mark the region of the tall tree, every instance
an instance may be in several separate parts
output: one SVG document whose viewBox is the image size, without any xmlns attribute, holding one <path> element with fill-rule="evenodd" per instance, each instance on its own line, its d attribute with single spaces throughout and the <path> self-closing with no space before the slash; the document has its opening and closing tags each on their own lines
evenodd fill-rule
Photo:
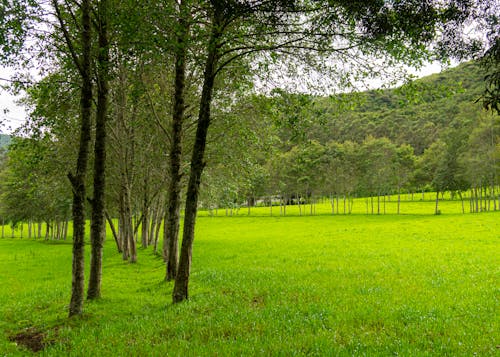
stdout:
<svg viewBox="0 0 500 357">
<path fill-rule="evenodd" d="M 181 197 L 180 197 L 182 146 L 182 128 L 184 120 L 185 106 L 185 90 L 186 60 L 189 32 L 189 8 L 184 0 L 178 2 L 177 16 L 178 20 L 176 25 L 175 64 L 174 94 L 172 122 L 171 129 L 171 139 L 169 157 L 169 174 L 168 203 L 165 226 L 165 230 L 166 236 L 164 237 L 166 264 L 166 281 L 174 280 L 177 274 L 178 256 L 178 244 L 180 220 L 180 215 Z"/>
<path fill-rule="evenodd" d="M 211 120 L 210 111 L 216 77 L 227 65 L 240 58 L 259 52 L 268 51 L 274 59 L 278 53 L 301 54 L 312 62 L 316 59 L 310 54 L 333 54 L 338 67 L 345 68 L 341 61 L 350 63 L 354 72 L 350 78 L 360 78 L 358 73 L 369 73 L 367 62 L 362 60 L 367 55 L 378 57 L 385 55 L 386 63 L 417 62 L 427 53 L 424 44 L 433 41 L 437 30 L 451 18 L 456 31 L 461 20 L 456 14 L 456 6 L 455 2 L 446 3 L 427 1 L 366 2 L 362 1 L 320 1 L 311 3 L 299 1 L 251 1 L 211 0 L 207 5 L 208 36 L 205 52 L 205 65 L 196 134 L 191 161 L 189 182 L 187 189 L 183 239 L 178 270 L 173 293 L 173 302 L 179 302 L 188 298 L 188 287 L 201 175 L 203 170 L 206 139 Z M 356 63 L 362 63 L 363 70 L 356 68 Z M 326 66 L 322 58 L 316 62 Z M 350 79 L 344 71 L 342 79 Z"/>
<path fill-rule="evenodd" d="M 97 5 L 96 18 L 98 40 L 97 71 L 97 101 L 95 127 L 93 186 L 92 210 L 90 238 L 91 242 L 91 253 L 90 272 L 87 295 L 87 299 L 95 299 L 101 297 L 102 253 L 106 225 L 105 216 L 105 175 L 107 123 L 109 87 L 109 50 L 108 27 L 108 0 L 100 0 Z"/>
<path fill-rule="evenodd" d="M 71 8 L 65 8 L 56 0 L 52 0 L 52 5 L 55 10 L 60 27 L 59 28 L 63 35 L 65 43 L 74 65 L 80 74 L 81 82 L 80 109 L 80 132 L 79 147 L 75 173 L 68 173 L 68 177 L 71 183 L 73 191 L 73 204 L 72 208 L 73 224 L 73 252 L 72 275 L 72 286 L 71 299 L 69 307 L 69 317 L 83 313 L 84 285 L 84 254 L 86 190 L 85 183 L 91 137 L 91 116 L 93 95 L 92 90 L 92 43 L 91 0 L 82 0 L 79 8 L 81 15 L 79 26 L 81 30 L 79 39 L 74 39 L 71 34 L 66 20 L 68 13 L 64 14 L 64 10 L 68 11 L 71 18 L 75 18 Z"/>
</svg>

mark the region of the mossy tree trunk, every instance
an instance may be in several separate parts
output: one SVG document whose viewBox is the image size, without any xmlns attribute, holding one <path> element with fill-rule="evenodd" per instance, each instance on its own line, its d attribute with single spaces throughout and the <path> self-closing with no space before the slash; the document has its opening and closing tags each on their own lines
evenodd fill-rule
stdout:
<svg viewBox="0 0 500 357">
<path fill-rule="evenodd" d="M 89 283 L 87 293 L 87 299 L 95 299 L 101 297 L 102 261 L 102 255 L 105 232 L 105 175 L 106 153 L 106 139 L 107 135 L 106 131 L 109 85 L 109 47 L 107 23 L 108 5 L 107 0 L 101 0 L 98 4 L 98 17 L 97 21 L 98 33 L 97 83 L 97 107 L 95 129 L 94 160 L 94 174 L 92 206 L 91 229 L 90 235 L 91 243 L 91 257 Z"/>
<path fill-rule="evenodd" d="M 173 302 L 178 303 L 188 298 L 188 286 L 191 264 L 193 243 L 201 176 L 205 165 L 204 160 L 204 155 L 206 146 L 208 130 L 210 123 L 210 111 L 218 59 L 218 47 L 222 34 L 220 31 L 222 22 L 222 13 L 216 10 L 215 12 L 207 50 L 207 57 L 204 72 L 204 80 L 202 90 L 195 141 L 192 154 L 190 170 L 190 175 L 187 189 L 183 235 L 180 257 L 173 293 Z"/>
</svg>

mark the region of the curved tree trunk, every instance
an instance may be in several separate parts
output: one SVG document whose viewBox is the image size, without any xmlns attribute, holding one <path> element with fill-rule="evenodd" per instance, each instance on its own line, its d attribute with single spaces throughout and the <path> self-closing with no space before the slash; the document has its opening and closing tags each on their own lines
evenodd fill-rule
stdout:
<svg viewBox="0 0 500 357">
<path fill-rule="evenodd" d="M 216 13 L 207 49 L 207 57 L 204 72 L 204 80 L 200 102 L 200 106 L 195 141 L 192 154 L 190 170 L 190 175 L 187 189 L 183 236 L 180 258 L 173 293 L 173 303 L 180 302 L 188 298 L 188 286 L 191 264 L 193 243 L 198 201 L 201 176 L 204 166 L 204 156 L 210 119 L 210 109 L 216 72 L 218 43 L 221 36 L 219 29 L 221 20 L 220 15 Z"/>
</svg>

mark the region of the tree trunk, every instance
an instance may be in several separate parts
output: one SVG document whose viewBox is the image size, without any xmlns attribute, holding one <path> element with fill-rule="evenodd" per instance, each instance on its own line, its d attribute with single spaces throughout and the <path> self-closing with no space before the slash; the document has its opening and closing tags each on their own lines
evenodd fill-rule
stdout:
<svg viewBox="0 0 500 357">
<path fill-rule="evenodd" d="M 95 124 L 94 167 L 94 174 L 90 237 L 91 243 L 91 252 L 90 273 L 87 294 L 87 299 L 95 299 L 101 297 L 102 263 L 102 255 L 106 224 L 105 217 L 105 179 L 107 110 L 108 106 L 109 78 L 109 49 L 107 25 L 107 0 L 102 0 L 98 2 L 98 47 L 97 70 L 97 104 Z"/>
<path fill-rule="evenodd" d="M 204 156 L 210 119 L 210 112 L 214 83 L 216 72 L 218 44 L 221 36 L 220 29 L 220 24 L 223 16 L 216 11 L 207 50 L 207 58 L 204 73 L 204 80 L 201 97 L 197 127 L 190 168 L 190 175 L 187 189 L 183 236 L 180 258 L 173 293 L 173 302 L 178 303 L 188 298 L 188 286 L 191 264 L 193 243 L 201 176 L 205 165 L 204 160 Z"/>
<path fill-rule="evenodd" d="M 68 174 L 73 190 L 73 203 L 72 207 L 73 223 L 73 242 L 72 281 L 71 298 L 69 308 L 69 316 L 80 315 L 83 311 L 84 287 L 84 247 L 85 225 L 85 207 L 86 193 L 85 182 L 91 136 L 92 81 L 91 74 L 91 21 L 90 16 L 91 8 L 89 0 L 82 0 L 81 5 L 82 21 L 81 40 L 82 52 L 81 63 L 79 63 L 82 85 L 80 103 L 81 116 L 80 121 L 80 136 L 78 156 L 77 161 L 75 175 Z M 59 16 L 62 25 L 63 19 Z M 52 2 L 56 5 L 56 0 Z"/>
<path fill-rule="evenodd" d="M 465 212 L 465 208 L 463 196 L 461 192 L 459 191 L 458 190 L 458 194 L 461 201 L 462 211 L 463 215 Z"/>
<path fill-rule="evenodd" d="M 435 208 L 435 215 L 441 214 L 440 213 L 438 208 L 439 198 L 439 189 L 436 193 Z"/>
<path fill-rule="evenodd" d="M 119 232 L 122 251 L 122 260 L 128 260 L 129 256 L 129 223 L 126 221 L 130 218 L 126 216 L 125 189 L 126 185 L 123 181 L 125 176 L 122 172 L 121 177 L 122 180 L 120 192 L 119 219 Z"/>
<path fill-rule="evenodd" d="M 128 240 L 129 258 L 130 263 L 137 263 L 137 255 L 135 235 L 136 231 L 133 224 L 131 208 L 131 195 L 129 185 L 127 184 L 124 191 L 125 193 L 124 199 L 125 205 L 125 217 L 126 239 Z"/>
<path fill-rule="evenodd" d="M 310 201 L 310 214 L 312 217 L 313 213 L 313 207 L 314 203 L 312 195 L 311 194 Z"/>
<path fill-rule="evenodd" d="M 153 245 L 154 245 L 153 251 L 155 255 L 157 255 L 158 239 L 159 241 L 161 226 L 162 222 L 162 218 L 164 214 L 162 209 L 159 206 L 157 211 L 156 218 L 156 223 L 154 237 Z M 161 205 L 163 205 L 163 200 L 161 200 Z"/>
<path fill-rule="evenodd" d="M 66 240 L 67 240 L 68 230 L 69 222 L 68 218 L 65 218 L 65 222 L 63 239 Z"/>
<path fill-rule="evenodd" d="M 178 248 L 180 217 L 180 208 L 181 202 L 180 197 L 181 169 L 182 139 L 182 128 L 184 120 L 185 105 L 184 101 L 185 91 L 186 55 L 189 30 L 187 18 L 187 8 L 184 1 L 179 2 L 175 59 L 174 100 L 172 120 L 172 134 L 171 138 L 169 170 L 170 174 L 170 178 L 168 190 L 168 203 L 166 225 L 164 243 L 167 247 L 168 254 L 166 264 L 166 274 L 165 279 L 168 281 L 175 279 L 177 274 L 178 260 Z M 203 152 L 200 165 L 203 165 Z M 201 176 L 202 167 L 199 171 Z M 199 140 L 198 135 L 196 140 Z"/>
<path fill-rule="evenodd" d="M 143 199 L 142 215 L 141 236 L 141 244 L 142 248 L 148 248 L 149 236 L 150 213 L 150 208 L 149 206 L 147 194 L 145 192 Z"/>
<path fill-rule="evenodd" d="M 117 246 L 118 253 L 121 253 L 122 251 L 122 250 L 118 234 L 117 235 L 116 229 L 111 217 L 109 215 L 107 211 L 105 209 L 105 216 L 108 223 L 112 232 L 113 237 Z"/>
<path fill-rule="evenodd" d="M 299 216 L 302 216 L 302 212 L 301 207 L 300 197 L 298 193 L 297 194 L 297 199 L 299 211 Z"/>
<path fill-rule="evenodd" d="M 490 198 L 493 202 L 493 210 L 495 211 L 497 210 L 496 197 L 495 187 L 494 182 L 491 182 L 490 187 Z"/>
<path fill-rule="evenodd" d="M 400 212 L 400 205 L 401 201 L 400 188 L 398 188 L 397 206 L 397 213 L 399 216 Z"/>
</svg>

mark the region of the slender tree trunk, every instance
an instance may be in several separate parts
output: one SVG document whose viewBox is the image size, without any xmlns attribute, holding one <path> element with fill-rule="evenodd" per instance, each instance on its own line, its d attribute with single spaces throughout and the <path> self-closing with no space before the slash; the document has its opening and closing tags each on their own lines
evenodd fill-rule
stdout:
<svg viewBox="0 0 500 357">
<path fill-rule="evenodd" d="M 398 186 L 398 190 L 397 205 L 397 213 L 399 216 L 400 212 L 400 206 L 401 200 L 400 189 Z"/>
<path fill-rule="evenodd" d="M 302 212 L 301 207 L 300 197 L 298 193 L 297 194 L 297 199 L 299 211 L 299 216 L 302 216 Z"/>
<path fill-rule="evenodd" d="M 162 218 L 164 214 L 162 209 L 159 206 L 157 211 L 156 218 L 156 223 L 154 237 L 153 246 L 154 244 L 153 251 L 156 256 L 158 253 L 157 249 L 158 247 L 158 242 L 159 240 L 162 223 Z M 161 205 L 163 205 L 163 201 L 162 199 Z"/>
<path fill-rule="evenodd" d="M 312 217 L 313 213 L 313 207 L 314 203 L 313 198 L 311 193 L 310 202 L 310 214 Z"/>
<path fill-rule="evenodd" d="M 465 208 L 463 196 L 461 192 L 459 191 L 458 190 L 458 194 L 461 201 L 462 211 L 463 215 L 465 212 Z"/>
<path fill-rule="evenodd" d="M 188 298 L 188 286 L 191 264 L 193 244 L 201 175 L 205 165 L 204 160 L 204 156 L 207 138 L 208 130 L 210 123 L 210 112 L 214 83 L 216 72 L 218 44 L 221 36 L 220 30 L 220 26 L 223 16 L 216 11 L 207 50 L 207 58 L 204 73 L 204 80 L 200 102 L 199 113 L 195 141 L 192 154 L 190 170 L 190 175 L 187 189 L 183 236 L 180 258 L 173 293 L 173 302 L 178 303 Z"/>
<path fill-rule="evenodd" d="M 493 210 L 495 211 L 497 210 L 496 197 L 495 186 L 493 182 L 491 182 L 490 191 L 490 195 L 491 199 L 493 202 Z"/>
<path fill-rule="evenodd" d="M 170 161 L 169 166 L 170 178 L 168 192 L 168 200 L 167 215 L 164 244 L 168 246 L 168 254 L 166 264 L 166 274 L 165 279 L 169 281 L 176 278 L 178 266 L 178 247 L 180 219 L 180 204 L 181 206 L 180 194 L 181 172 L 180 173 L 182 148 L 182 128 L 184 120 L 185 104 L 185 83 L 186 61 L 187 44 L 189 33 L 189 28 L 187 18 L 187 8 L 184 0 L 179 2 L 175 59 L 174 102 L 172 121 L 172 137 L 170 149 Z M 202 154 L 199 171 L 200 175 L 203 168 L 203 152 Z M 192 213 L 193 227 L 196 214 L 196 210 Z M 197 135 L 196 140 L 195 149 L 196 151 L 199 139 Z M 195 194 L 197 201 L 198 187 Z M 187 282 L 186 284 L 186 299 L 187 297 Z M 191 174 L 193 174 L 193 168 L 191 168 Z M 208 130 L 209 122 L 206 126 Z"/>
<path fill-rule="evenodd" d="M 113 237 L 117 246 L 118 253 L 121 253 L 122 251 L 122 250 L 118 234 L 117 234 L 115 226 L 112 219 L 109 215 L 107 211 L 105 209 L 105 216 L 108 223 L 112 232 Z"/>
<path fill-rule="evenodd" d="M 90 237 L 91 243 L 91 250 L 90 273 L 87 294 L 87 299 L 98 299 L 101 295 L 102 265 L 103 244 L 105 235 L 106 224 L 105 217 L 105 174 L 106 152 L 106 134 L 109 83 L 109 49 L 107 25 L 107 19 L 108 13 L 107 4 L 107 0 L 99 0 L 98 5 L 98 47 L 97 70 L 97 106 L 95 124 L 94 167 L 94 174 Z"/>
<path fill-rule="evenodd" d="M 439 201 L 439 189 L 436 193 L 435 208 L 435 215 L 438 215 L 439 213 L 438 205 Z"/>
<path fill-rule="evenodd" d="M 119 222 L 119 229 L 120 239 L 122 251 L 122 260 L 128 260 L 129 256 L 129 224 L 127 220 L 130 218 L 126 216 L 126 208 L 125 195 L 126 197 L 125 191 L 126 183 L 124 182 L 125 174 L 122 173 L 121 176 L 122 181 L 121 185 L 120 194 Z"/>
<path fill-rule="evenodd" d="M 149 205 L 148 188 L 147 190 L 148 185 L 147 181 L 149 173 L 145 173 L 144 184 L 143 202 L 142 213 L 141 237 L 141 244 L 142 248 L 148 248 L 149 235 L 150 213 L 151 213 Z"/>
<path fill-rule="evenodd" d="M 66 240 L 67 240 L 68 231 L 69 221 L 67 217 L 65 219 L 64 234 L 63 239 Z"/>
<path fill-rule="evenodd" d="M 129 263 L 137 263 L 137 252 L 135 236 L 136 236 L 136 230 L 133 223 L 131 207 L 131 194 L 129 184 L 125 188 L 125 215 L 126 219 L 125 223 L 127 235 L 129 252 Z"/>
<path fill-rule="evenodd" d="M 81 116 L 80 119 L 80 137 L 78 155 L 75 174 L 68 174 L 73 190 L 73 203 L 72 207 L 73 223 L 73 242 L 72 281 L 71 298 L 69 308 L 69 316 L 80 315 L 83 311 L 84 287 L 84 247 L 85 225 L 85 207 L 86 193 L 85 182 L 91 136 L 92 81 L 91 76 L 91 21 L 90 16 L 91 8 L 89 0 L 82 0 L 80 9 L 82 16 L 81 45 L 82 54 L 80 63 L 76 63 L 79 67 L 82 83 L 80 103 Z M 61 15 L 57 13 L 62 26 L 64 26 Z M 58 8 L 56 1 L 52 3 Z M 68 46 L 72 47 L 69 39 Z"/>
</svg>

